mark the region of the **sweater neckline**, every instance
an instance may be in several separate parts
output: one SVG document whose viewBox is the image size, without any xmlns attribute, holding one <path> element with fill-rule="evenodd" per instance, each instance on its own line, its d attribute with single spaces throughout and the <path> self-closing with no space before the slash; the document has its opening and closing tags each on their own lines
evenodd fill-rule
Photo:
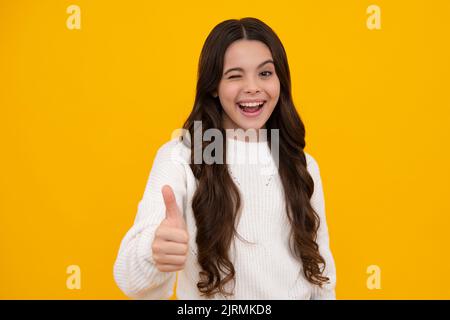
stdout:
<svg viewBox="0 0 450 320">
<path fill-rule="evenodd" d="M 227 137 L 226 140 L 227 143 L 240 145 L 253 146 L 258 146 L 263 145 L 268 143 L 268 140 L 266 139 L 255 141 L 245 141 Z"/>
<path fill-rule="evenodd" d="M 267 140 L 256 141 L 252 142 L 240 140 L 233 139 L 227 137 L 226 144 L 227 142 L 226 151 L 226 159 L 228 165 L 240 165 L 238 166 L 247 165 L 273 166 L 273 161 L 270 147 Z"/>
</svg>

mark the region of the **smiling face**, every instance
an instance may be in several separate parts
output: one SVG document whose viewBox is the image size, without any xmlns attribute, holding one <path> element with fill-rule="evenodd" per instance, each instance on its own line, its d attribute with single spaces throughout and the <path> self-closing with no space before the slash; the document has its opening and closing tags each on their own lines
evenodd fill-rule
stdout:
<svg viewBox="0 0 450 320">
<path fill-rule="evenodd" d="M 272 55 L 269 48 L 262 42 L 254 40 L 243 40 L 234 41 L 227 49 L 224 58 L 224 66 L 221 80 L 220 80 L 217 93 L 224 111 L 223 116 L 223 127 L 226 129 L 259 129 L 264 128 L 278 101 L 280 92 L 280 83 L 278 77 L 275 72 Z"/>
</svg>

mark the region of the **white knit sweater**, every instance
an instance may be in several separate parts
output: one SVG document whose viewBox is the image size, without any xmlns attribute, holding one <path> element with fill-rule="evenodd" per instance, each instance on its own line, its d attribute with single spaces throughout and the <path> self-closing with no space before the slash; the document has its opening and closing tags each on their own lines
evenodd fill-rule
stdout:
<svg viewBox="0 0 450 320">
<path fill-rule="evenodd" d="M 321 288 L 307 281 L 302 270 L 302 263 L 293 256 L 289 249 L 288 242 L 290 228 L 285 209 L 282 184 L 271 156 L 267 142 L 245 142 L 231 139 L 227 140 L 227 160 L 229 171 L 240 191 L 243 209 L 237 230 L 240 236 L 250 242 L 244 242 L 236 237 L 230 249 L 230 258 L 236 270 L 234 296 L 230 298 L 218 294 L 212 298 L 201 296 L 197 286 L 201 269 L 197 261 L 196 226 L 191 205 L 197 182 L 188 164 L 190 157 L 190 150 L 175 138 L 162 146 L 157 152 L 142 199 L 139 203 L 134 224 L 123 238 L 114 267 L 114 277 L 118 286 L 127 296 L 137 299 L 166 299 L 172 296 L 176 278 L 177 282 L 176 294 L 179 299 L 335 299 L 336 271 L 333 257 L 330 251 L 328 230 L 326 222 L 323 189 L 318 164 L 312 156 L 305 152 L 307 160 L 307 169 L 314 181 L 314 192 L 311 199 L 311 203 L 321 220 L 317 241 L 320 252 L 326 262 L 325 274 L 332 281 Z M 165 208 L 161 190 L 162 186 L 167 184 L 171 186 L 175 194 L 178 206 L 182 209 L 190 237 L 188 258 L 184 270 L 177 272 L 160 272 L 154 265 L 151 247 L 155 230 L 165 217 Z M 227 291 L 234 289 L 230 281 L 225 287 Z M 259 161 L 251 161 L 256 153 Z M 237 148 L 246 148 L 244 153 Z"/>
</svg>

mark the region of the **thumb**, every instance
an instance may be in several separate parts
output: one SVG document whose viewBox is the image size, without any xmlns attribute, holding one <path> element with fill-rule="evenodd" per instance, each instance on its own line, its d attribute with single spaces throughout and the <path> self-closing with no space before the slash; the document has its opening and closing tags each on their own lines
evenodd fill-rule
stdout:
<svg viewBox="0 0 450 320">
<path fill-rule="evenodd" d="M 162 193 L 166 209 L 166 219 L 173 221 L 180 222 L 182 222 L 179 220 L 184 220 L 180 211 L 177 205 L 176 200 L 174 193 L 172 189 L 169 185 L 164 185 L 162 188 Z M 181 223 L 180 226 L 182 225 Z"/>
</svg>

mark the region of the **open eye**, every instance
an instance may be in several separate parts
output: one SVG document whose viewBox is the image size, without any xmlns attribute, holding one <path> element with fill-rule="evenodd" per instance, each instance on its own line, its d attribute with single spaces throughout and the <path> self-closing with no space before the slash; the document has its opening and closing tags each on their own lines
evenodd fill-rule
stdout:
<svg viewBox="0 0 450 320">
<path fill-rule="evenodd" d="M 263 77 L 267 77 L 273 74 L 272 73 L 271 71 L 264 71 L 260 73 Z"/>
</svg>

